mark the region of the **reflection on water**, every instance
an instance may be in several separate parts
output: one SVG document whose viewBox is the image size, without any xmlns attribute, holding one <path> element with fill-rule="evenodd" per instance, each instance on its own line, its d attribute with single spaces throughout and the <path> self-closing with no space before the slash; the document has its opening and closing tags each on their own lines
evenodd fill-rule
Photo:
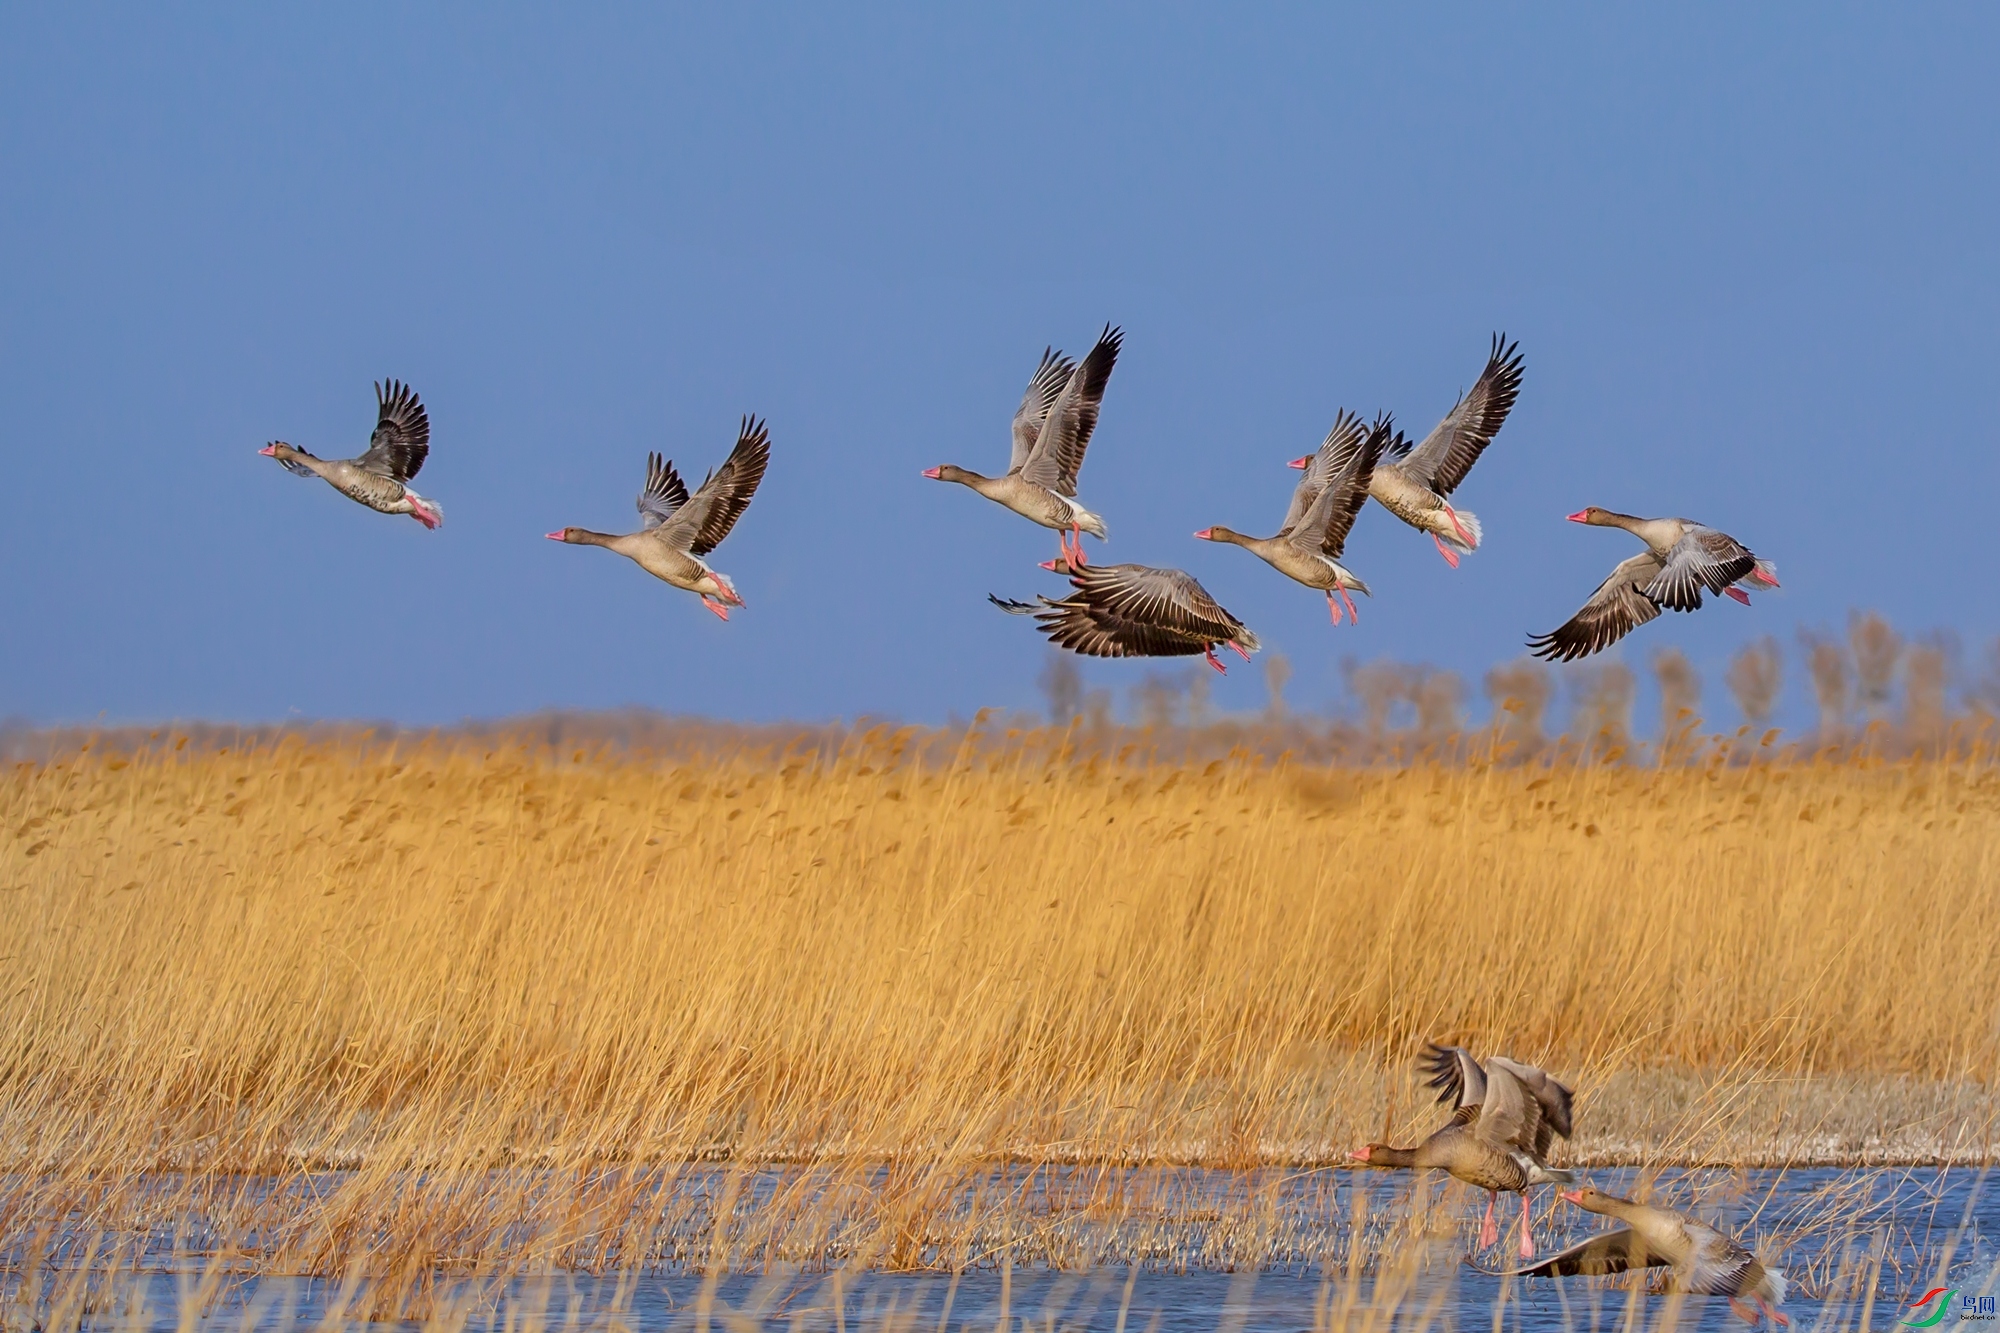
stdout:
<svg viewBox="0 0 2000 1333">
<path fill-rule="evenodd" d="M 1314 1170 L 1252 1179 L 1211 1172 L 1178 1172 L 1175 1259 L 1073 1272 L 993 1256 L 959 1274 L 778 1270 L 705 1276 L 665 1265 L 625 1274 L 554 1273 L 497 1284 L 438 1277 L 416 1302 L 415 1316 L 383 1325 L 487 1328 L 941 1330 L 1144 1329 L 1586 1330 L 1738 1327 L 1725 1300 L 1653 1294 L 1630 1282 L 1519 1280 L 1485 1271 L 1511 1262 L 1517 1231 L 1487 1256 L 1470 1252 L 1481 1198 L 1402 1174 Z M 1945 1311 L 1933 1329 L 1996 1328 L 1977 1300 L 2000 1289 L 2000 1190 L 1988 1190 L 1981 1171 L 1927 1169 L 1667 1172 L 1650 1182 L 1654 1196 L 1725 1227 L 1783 1269 L 1794 1284 L 1786 1308 L 1795 1329 L 1900 1330 L 1902 1320 Z M 361 1322 L 370 1308 L 367 1288 L 307 1278 L 239 1275 L 227 1261 L 151 1256 L 135 1271 L 96 1278 L 85 1296 L 56 1294 L 85 1255 L 59 1245 L 51 1268 L 17 1265 L 8 1277 L 5 1328 L 179 1328 L 328 1327 Z M 1238 1273 L 1186 1266 L 1188 1226 L 1201 1226 L 1204 1190 L 1218 1199 L 1246 1189 L 1261 1198 L 1271 1267 Z M 1536 1243 L 1545 1253 L 1609 1225 L 1541 1190 L 1536 1200 Z M 1587 1173 L 1599 1187 L 1626 1194 L 1644 1185 L 1628 1170 Z M 1951 1305 L 1908 1306 L 1936 1286 L 1951 1289 Z"/>
</svg>

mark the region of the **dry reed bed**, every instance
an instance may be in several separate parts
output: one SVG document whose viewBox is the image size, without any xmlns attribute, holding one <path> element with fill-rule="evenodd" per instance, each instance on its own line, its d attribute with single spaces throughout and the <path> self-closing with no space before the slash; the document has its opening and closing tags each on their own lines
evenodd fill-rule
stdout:
<svg viewBox="0 0 2000 1333">
<path fill-rule="evenodd" d="M 1063 762 L 1028 743 L 925 768 L 885 736 L 831 764 L 722 760 L 665 767 L 519 749 L 286 745 L 248 754 L 151 753 L 19 766 L 0 781 L 0 894 L 10 925 L 0 1051 L 0 1220 L 10 1236 L 80 1220 L 127 1235 L 198 1215 L 214 1248 L 255 1244 L 245 1261 L 291 1271 L 421 1274 L 441 1264 L 611 1266 L 641 1254 L 699 1263 L 715 1215 L 746 1218 L 726 1242 L 769 1261 L 952 1265 L 1033 1233 L 1047 1202 L 986 1185 L 993 1163 L 1196 1164 L 1224 1168 L 1333 1161 L 1360 1140 L 1411 1133 L 1435 1115 L 1406 1068 L 1418 1041 L 1443 1036 L 1545 1062 L 1582 1090 L 1578 1161 L 1991 1160 L 1999 1142 L 1991 1077 L 2000 1048 L 2000 775 L 1984 764 L 1304 770 L 1290 765 Z M 775 1192 L 659 1204 L 694 1160 L 795 1164 Z M 1106 1174 L 1080 1213 L 1142 1217 L 1160 1205 Z M 1246 1201 L 1221 1244 L 1225 1263 L 1254 1257 L 1259 1211 Z"/>
</svg>

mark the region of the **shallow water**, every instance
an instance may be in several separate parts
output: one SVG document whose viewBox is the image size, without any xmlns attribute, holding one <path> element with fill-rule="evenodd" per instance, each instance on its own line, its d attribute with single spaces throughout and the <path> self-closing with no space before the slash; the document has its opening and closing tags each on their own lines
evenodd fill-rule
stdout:
<svg viewBox="0 0 2000 1333">
<path fill-rule="evenodd" d="M 1174 1271 L 1146 1266 L 1063 1273 L 1043 1267 L 977 1267 L 961 1274 L 809 1272 L 704 1276 L 659 1272 L 624 1277 L 558 1273 L 479 1292 L 445 1283 L 432 1316 L 469 1327 L 905 1329 L 944 1330 L 1081 1329 L 1132 1330 L 1374 1328 L 1514 1331 L 1741 1327 L 1722 1298 L 1670 1297 L 1607 1281 L 1514 1279 L 1481 1270 L 1512 1264 L 1518 1232 L 1508 1225 L 1498 1250 L 1474 1255 L 1478 1202 L 1453 1192 L 1448 1227 L 1429 1241 L 1401 1239 L 1430 1189 L 1401 1174 L 1343 1171 L 1290 1173 L 1277 1192 L 1270 1224 L 1306 1239 L 1315 1223 L 1343 1234 L 1297 1248 L 1341 1257 L 1328 1273 L 1312 1262 L 1258 1272 Z M 2000 1327 L 1958 1303 L 2000 1291 L 2000 1186 L 1975 1169 L 1668 1172 L 1652 1182 L 1657 1195 L 1719 1224 L 1777 1261 L 1794 1283 L 1786 1308 L 1795 1329 L 1898 1330 L 1913 1300 L 1937 1285 L 1958 1288 L 1953 1305 L 1932 1328 Z M 92 1328 L 274 1327 L 352 1322 L 355 1294 L 311 1278 L 250 1278 L 227 1281 L 205 1301 L 195 1299 L 196 1273 L 142 1273 L 84 1322 Z M 1536 1203 L 1537 1244 L 1543 1254 L 1604 1228 L 1605 1220 L 1553 1201 L 1544 1190 Z M 1182 1172 L 1191 1195 L 1235 1189 L 1240 1177 Z M 1622 1194 L 1636 1185 L 1630 1171 L 1594 1171 L 1593 1183 Z"/>
</svg>

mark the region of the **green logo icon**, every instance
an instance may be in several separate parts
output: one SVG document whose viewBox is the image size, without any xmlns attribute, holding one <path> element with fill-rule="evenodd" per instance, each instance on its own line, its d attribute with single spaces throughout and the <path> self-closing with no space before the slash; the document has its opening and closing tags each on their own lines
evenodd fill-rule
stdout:
<svg viewBox="0 0 2000 1333">
<path fill-rule="evenodd" d="M 1900 1321 L 1902 1326 L 1917 1329 L 1925 1329 L 1933 1327 L 1940 1323 L 1951 1308 L 1952 1297 L 1956 1294 L 1956 1289 L 1935 1287 L 1910 1304 L 1909 1308 L 1916 1310 L 1929 1304 L 1936 1298 L 1936 1308 L 1930 1313 L 1920 1318 L 1914 1317 Z"/>
</svg>

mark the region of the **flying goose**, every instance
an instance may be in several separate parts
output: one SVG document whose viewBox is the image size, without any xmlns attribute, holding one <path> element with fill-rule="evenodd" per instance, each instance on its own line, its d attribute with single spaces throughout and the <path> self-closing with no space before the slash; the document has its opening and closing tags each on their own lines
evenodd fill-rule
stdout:
<svg viewBox="0 0 2000 1333">
<path fill-rule="evenodd" d="M 1775 1324 L 1789 1325 L 1790 1320 L 1779 1311 L 1789 1284 L 1782 1271 L 1764 1266 L 1747 1247 L 1720 1230 L 1687 1214 L 1655 1205 L 1642 1204 L 1587 1187 L 1563 1193 L 1562 1198 L 1589 1211 L 1617 1219 L 1626 1224 L 1566 1248 L 1514 1276 L 1601 1276 L 1654 1267 L 1670 1267 L 1669 1288 L 1694 1294 L 1727 1296 L 1739 1317 L 1754 1325 L 1762 1312 Z M 1754 1303 L 1746 1308 L 1744 1296 Z"/>
<path fill-rule="evenodd" d="M 723 541 L 749 505 L 770 460 L 767 424 L 749 415 L 742 420 L 736 445 L 724 463 L 707 477 L 691 497 L 671 461 L 649 452 L 646 483 L 636 502 L 643 524 L 637 533 L 610 535 L 571 526 L 545 534 L 551 540 L 604 547 L 631 559 L 650 574 L 678 588 L 698 593 L 704 606 L 727 622 L 727 605 L 745 605 L 730 579 L 701 560 Z"/>
<path fill-rule="evenodd" d="M 1371 429 L 1343 410 L 1297 487 L 1284 526 L 1271 538 L 1251 538 L 1219 524 L 1194 532 L 1195 538 L 1240 545 L 1295 581 L 1325 592 L 1333 625 L 1341 624 L 1341 601 L 1358 625 L 1358 612 L 1347 593 L 1350 588 L 1368 595 L 1368 586 L 1338 562 L 1355 518 L 1370 493 L 1370 480 L 1393 427 L 1385 416 Z"/>
<path fill-rule="evenodd" d="M 1420 1071 L 1430 1074 L 1428 1085 L 1441 1089 L 1438 1103 L 1451 1102 L 1455 1111 L 1450 1121 L 1412 1149 L 1375 1143 L 1350 1153 L 1351 1160 L 1373 1168 L 1444 1168 L 1452 1177 L 1489 1191 L 1489 1200 L 1479 1237 L 1482 1249 L 1498 1243 L 1494 1206 L 1498 1191 L 1519 1193 L 1522 1200 L 1521 1257 L 1532 1258 L 1534 1253 L 1527 1189 L 1533 1184 L 1570 1182 L 1570 1173 L 1548 1167 L 1545 1158 L 1556 1134 L 1568 1138 L 1572 1129 L 1571 1090 L 1538 1068 L 1501 1057 L 1489 1057 L 1483 1067 L 1463 1047 L 1427 1044 L 1418 1062 Z"/>
<path fill-rule="evenodd" d="M 1122 330 L 1107 325 L 1082 363 L 1072 363 L 1058 351 L 1046 350 L 1014 417 L 1009 471 L 1003 477 L 988 477 L 948 463 L 924 470 L 924 477 L 963 484 L 1036 523 L 1059 531 L 1063 561 L 1081 567 L 1086 563 L 1080 538 L 1085 531 L 1105 540 L 1108 532 L 1104 520 L 1077 500 L 1077 478 L 1100 412 L 1102 399 L 1122 343 Z"/>
<path fill-rule="evenodd" d="M 422 468 L 429 449 L 429 425 L 426 411 L 414 390 L 394 379 L 375 385 L 379 416 L 367 451 L 352 460 L 325 460 L 283 441 L 272 441 L 257 452 L 276 459 L 291 472 L 301 476 L 319 476 L 347 497 L 382 513 L 411 515 L 431 530 L 441 526 L 442 506 L 417 494 L 408 484 Z"/>
<path fill-rule="evenodd" d="M 1682 518 L 1642 519 L 1593 506 L 1566 516 L 1570 522 L 1623 528 L 1644 542 L 1648 550 L 1622 561 L 1570 620 L 1555 630 L 1527 640 L 1533 655 L 1554 661 L 1576 660 L 1599 651 L 1659 616 L 1661 610 L 1692 611 L 1702 607 L 1702 592 L 1721 593 L 1749 606 L 1749 589 L 1778 588 L 1775 567 L 1723 532 Z"/>
<path fill-rule="evenodd" d="M 1461 397 L 1422 444 L 1414 446 L 1400 435 L 1385 448 L 1385 455 L 1374 471 L 1369 491 L 1377 501 L 1409 525 L 1432 535 L 1440 554 L 1455 569 L 1459 563 L 1459 552 L 1471 552 L 1483 538 L 1477 516 L 1452 506 L 1446 498 L 1458 486 L 1500 429 L 1516 400 L 1523 376 L 1523 359 L 1516 344 L 1496 332 L 1486 366 L 1471 390 Z M 1293 468 L 1310 468 L 1310 456 L 1292 461 Z"/>
<path fill-rule="evenodd" d="M 1011 614 L 1033 615 L 1052 643 L 1083 655 L 1103 657 L 1161 657 L 1202 655 L 1218 672 L 1227 672 L 1213 651 L 1218 646 L 1227 646 L 1246 660 L 1261 647 L 1255 635 L 1210 596 L 1194 578 L 1183 571 L 1130 564 L 1079 567 L 1057 560 L 1042 563 L 1042 567 L 1069 576 L 1075 592 L 1059 600 L 1039 596 L 1033 604 L 989 596 L 990 602 Z"/>
</svg>

